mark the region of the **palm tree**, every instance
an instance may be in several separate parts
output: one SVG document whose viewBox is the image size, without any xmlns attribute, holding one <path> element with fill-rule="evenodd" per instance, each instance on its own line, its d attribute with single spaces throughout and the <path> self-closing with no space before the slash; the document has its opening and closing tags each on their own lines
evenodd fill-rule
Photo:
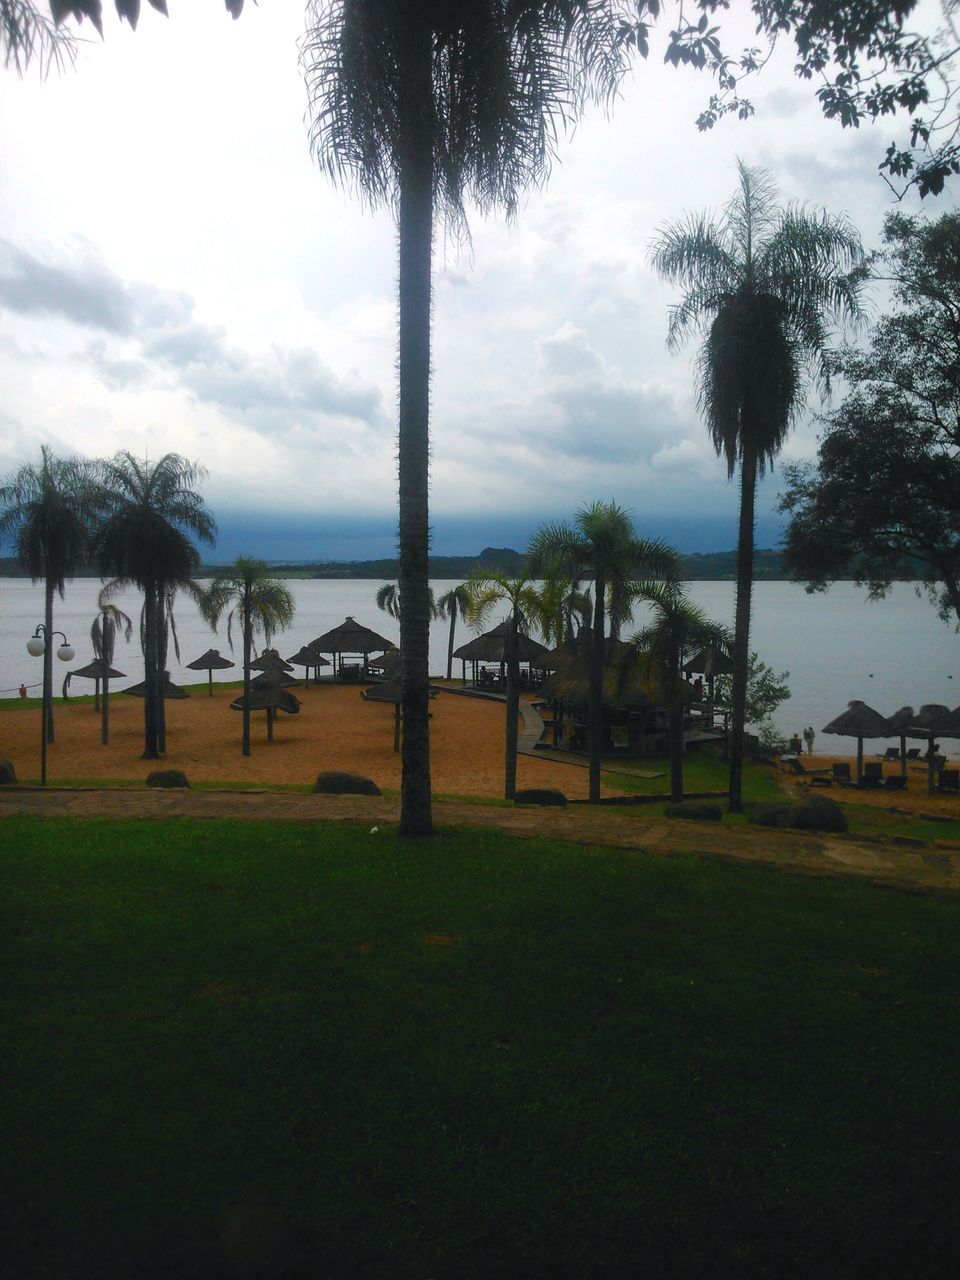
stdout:
<svg viewBox="0 0 960 1280">
<path fill-rule="evenodd" d="M 596 502 L 577 512 L 573 528 L 561 521 L 542 526 L 533 539 L 528 552 L 531 573 L 548 577 L 552 571 L 568 575 L 577 589 L 584 578 L 593 578 L 593 623 L 590 644 L 590 676 L 588 706 L 589 800 L 599 802 L 602 740 L 603 673 L 608 617 L 615 636 L 624 619 L 623 601 L 629 598 L 634 584 L 645 576 L 675 577 L 677 563 L 676 554 L 658 540 L 637 539 L 627 512 L 615 503 Z"/>
<path fill-rule="evenodd" d="M 109 589 L 102 589 L 97 600 L 98 613 L 91 627 L 90 633 L 95 659 L 103 665 L 103 674 L 101 741 L 104 746 L 109 742 L 109 674 L 114 658 L 117 629 L 122 631 L 127 643 L 131 638 L 133 625 L 131 618 L 109 599 Z"/>
<path fill-rule="evenodd" d="M 461 583 L 443 594 L 434 604 L 434 617 L 439 618 L 449 618 L 449 629 L 446 678 L 451 681 L 456 626 L 457 620 L 467 620 L 470 600 L 468 584 Z"/>
<path fill-rule="evenodd" d="M 401 625 L 403 739 L 401 833 L 420 836 L 432 833 L 428 702 L 430 609 L 428 595 L 429 510 L 428 506 L 431 256 L 435 213 L 439 210 L 455 233 L 465 231 L 464 199 L 468 191 L 483 213 L 499 205 L 512 217 L 523 189 L 546 178 L 556 137 L 575 118 L 585 99 L 612 100 L 632 44 L 624 38 L 624 24 L 637 9 L 626 0 L 595 0 L 590 4 L 557 0 L 345 0 L 309 0 L 309 29 L 301 50 L 313 118 L 311 142 L 318 161 L 332 179 L 355 184 L 372 205 L 389 204 L 396 212 L 399 234 L 399 584 L 404 603 Z"/>
<path fill-rule="evenodd" d="M 660 581 L 637 583 L 633 599 L 650 605 L 654 614 L 651 622 L 632 638 L 635 654 L 647 656 L 661 663 L 664 669 L 668 711 L 668 742 L 669 746 L 672 802 L 683 800 L 683 663 L 693 652 L 709 644 L 725 650 L 731 647 L 731 640 L 724 628 L 710 620 L 688 597 L 680 584 Z"/>
<path fill-rule="evenodd" d="M 239 556 L 227 575 L 212 582 L 203 597 L 201 611 L 214 630 L 227 609 L 227 637 L 232 652 L 233 648 L 232 626 L 236 617 L 242 629 L 244 697 L 243 701 L 242 754 L 250 757 L 250 676 L 254 634 L 262 634 L 268 648 L 275 632 L 291 626 L 295 612 L 295 600 L 288 587 L 281 580 L 269 576 L 268 566 L 263 561 Z"/>
<path fill-rule="evenodd" d="M 18 560 L 34 582 L 44 581 L 44 612 L 45 644 L 43 659 L 43 702 L 48 711 L 45 731 L 47 742 L 54 742 L 54 725 L 52 708 L 53 600 L 55 591 L 63 599 L 66 581 L 89 556 L 91 529 L 103 507 L 104 495 L 97 483 L 90 465 L 78 459 L 58 459 L 47 445 L 42 445 L 40 465 L 24 464 L 0 486 L 0 543 L 11 536 Z"/>
<path fill-rule="evenodd" d="M 468 599 L 467 613 L 471 624 L 479 629 L 485 625 L 494 607 L 500 604 L 508 605 L 505 653 L 506 681 L 506 717 L 504 798 L 513 800 L 516 794 L 517 748 L 519 725 L 519 635 L 526 632 L 528 619 L 536 613 L 539 603 L 534 583 L 526 577 L 511 579 L 497 571 L 480 571 L 471 577 L 464 586 Z"/>
<path fill-rule="evenodd" d="M 189 534 L 213 544 L 215 536 L 215 521 L 194 486 L 206 475 L 202 468 L 171 452 L 154 463 L 141 461 L 125 450 L 103 465 L 103 480 L 111 496 L 111 507 L 94 540 L 95 553 L 101 572 L 116 578 L 116 584 L 133 583 L 144 593 L 143 624 L 145 681 L 145 733 L 144 760 L 160 757 L 163 667 L 166 647 L 165 635 L 170 589 L 191 581 L 199 567 L 200 556 Z"/>
<path fill-rule="evenodd" d="M 376 594 L 376 606 L 398 622 L 401 622 L 402 608 L 399 584 L 395 583 L 385 583 L 378 590 Z M 432 589 L 428 587 L 428 604 L 431 618 L 438 616 Z"/>
<path fill-rule="evenodd" d="M 684 299 L 670 311 L 668 345 L 675 350 L 691 332 L 705 335 L 699 358 L 697 398 L 717 453 L 725 456 L 729 477 L 740 467 L 740 495 L 729 794 L 730 811 L 741 810 L 743 745 L 754 547 L 754 513 L 757 478 L 772 464 L 805 400 L 804 372 L 809 370 L 818 388 L 829 391 L 827 347 L 831 323 L 861 318 L 859 294 L 865 276 L 863 251 L 856 231 L 846 218 L 777 204 L 776 189 L 768 173 L 738 162 L 739 188 L 719 218 L 700 214 L 661 229 L 651 249 L 652 262 L 662 277 L 684 288 Z"/>
</svg>

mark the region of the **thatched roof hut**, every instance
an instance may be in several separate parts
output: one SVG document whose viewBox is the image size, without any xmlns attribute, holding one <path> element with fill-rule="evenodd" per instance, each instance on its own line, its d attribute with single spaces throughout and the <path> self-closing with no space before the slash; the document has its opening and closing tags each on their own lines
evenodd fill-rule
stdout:
<svg viewBox="0 0 960 1280">
<path fill-rule="evenodd" d="M 506 647 L 508 632 L 508 623 L 504 621 L 489 631 L 464 644 L 454 651 L 453 657 L 463 661 L 501 663 L 506 661 Z M 541 660 L 547 656 L 550 651 L 543 645 L 521 633 L 518 637 L 520 661 L 536 666 L 543 666 Z"/>
<path fill-rule="evenodd" d="M 342 659 L 343 655 L 353 656 L 358 655 L 363 657 L 363 672 L 368 668 L 367 658 L 370 653 L 378 653 L 386 651 L 394 647 L 394 643 L 356 621 L 352 616 L 348 616 L 342 624 L 310 642 L 308 648 L 321 653 L 329 653 L 333 655 L 333 672 L 335 679 L 339 673 L 347 674 L 343 667 Z M 351 677 L 361 673 L 351 667 L 349 673 Z"/>
<path fill-rule="evenodd" d="M 603 704 L 606 709 L 621 708 L 639 710 L 655 707 L 663 707 L 667 704 L 666 671 L 662 664 L 649 654 L 633 654 L 605 666 L 603 676 Z M 590 665 L 582 659 L 567 663 L 550 675 L 544 683 L 542 692 L 544 697 L 553 701 L 583 706 L 589 701 Z M 681 681 L 681 696 L 684 701 L 693 702 L 697 696 L 689 682 Z"/>
</svg>

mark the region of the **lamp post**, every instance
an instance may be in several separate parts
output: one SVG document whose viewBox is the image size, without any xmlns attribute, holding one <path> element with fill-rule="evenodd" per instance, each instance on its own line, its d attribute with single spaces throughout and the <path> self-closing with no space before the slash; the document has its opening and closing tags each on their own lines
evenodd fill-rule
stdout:
<svg viewBox="0 0 960 1280">
<path fill-rule="evenodd" d="M 26 647 L 30 656 L 39 657 L 45 654 L 47 645 L 55 636 L 61 635 L 63 642 L 56 651 L 60 661 L 69 662 L 75 657 L 75 651 L 62 631 L 51 631 L 43 624 L 39 624 L 33 636 L 27 641 Z M 41 731 L 41 785 L 46 786 L 47 726 L 51 709 L 52 693 L 49 680 L 43 681 Z"/>
</svg>

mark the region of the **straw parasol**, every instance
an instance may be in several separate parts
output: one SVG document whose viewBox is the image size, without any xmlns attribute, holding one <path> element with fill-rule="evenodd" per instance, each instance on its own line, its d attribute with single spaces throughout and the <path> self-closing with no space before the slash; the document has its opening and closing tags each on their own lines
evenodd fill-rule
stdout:
<svg viewBox="0 0 960 1280">
<path fill-rule="evenodd" d="M 315 670 L 321 666 L 330 666 L 328 660 L 308 645 L 304 645 L 298 652 L 287 659 L 288 669 L 293 665 L 303 666 L 305 670 L 305 687 L 309 687 L 309 675 L 311 667 Z"/>
<path fill-rule="evenodd" d="M 862 781 L 863 767 L 863 738 L 885 738 L 890 736 L 889 720 L 862 701 L 854 700 L 848 703 L 847 710 L 824 727 L 822 732 L 842 736 L 855 737 L 857 741 L 857 782 Z"/>
<path fill-rule="evenodd" d="M 298 714 L 301 706 L 299 699 L 287 690 L 275 684 L 267 684 L 257 688 L 252 687 L 249 697 L 242 695 L 229 704 L 231 709 L 241 711 L 247 706 L 250 711 L 265 710 L 267 718 L 267 742 L 273 742 L 273 727 L 276 711 L 282 711 L 288 714 Z"/>
<path fill-rule="evenodd" d="M 163 678 L 162 697 L 167 700 L 182 700 L 190 697 L 189 692 L 171 681 L 169 671 L 164 671 Z M 124 694 L 140 697 L 145 697 L 145 681 L 120 691 Z"/>
<path fill-rule="evenodd" d="M 934 791 L 935 757 L 935 739 L 939 737 L 960 739 L 960 706 L 951 710 L 941 704 L 924 704 L 915 718 L 911 727 L 914 736 L 928 737 L 927 761 L 928 765 L 928 788 L 931 795 Z"/>
<path fill-rule="evenodd" d="M 392 703 L 395 709 L 394 722 L 394 751 L 398 753 L 400 746 L 402 689 L 399 680 L 390 680 L 362 690 L 361 696 L 365 701 Z M 436 686 L 428 686 L 428 696 L 431 700 L 436 697 L 439 690 Z"/>
<path fill-rule="evenodd" d="M 185 664 L 187 669 L 201 671 L 205 669 L 208 673 L 208 696 L 212 696 L 212 670 L 217 669 L 225 669 L 236 665 L 232 661 L 223 657 L 217 649 L 208 649 L 202 656 L 189 663 Z"/>
<path fill-rule="evenodd" d="M 275 667 L 269 667 L 250 680 L 250 689 L 285 688 L 298 685 L 298 681 L 279 668 Z"/>
<path fill-rule="evenodd" d="M 401 653 L 399 648 L 392 647 L 380 657 L 371 661 L 369 665 L 371 669 L 377 671 L 387 678 L 393 678 L 399 676 L 401 661 Z"/>
<path fill-rule="evenodd" d="M 329 653 L 333 655 L 334 679 L 337 675 L 338 667 L 342 667 L 342 655 L 362 655 L 365 669 L 367 665 L 367 657 L 370 653 L 386 651 L 394 647 L 394 643 L 358 622 L 351 616 L 347 616 L 343 623 L 310 642 L 308 648 L 321 653 Z M 341 661 L 338 665 L 338 657 Z"/>
<path fill-rule="evenodd" d="M 99 712 L 99 693 L 101 681 L 119 678 L 125 678 L 125 673 L 113 668 L 102 659 L 95 659 L 85 666 L 67 673 L 64 680 L 62 693 L 64 698 L 68 697 L 67 691 L 72 679 L 76 677 L 93 679 L 95 683 L 95 699 L 94 710 Z"/>
<path fill-rule="evenodd" d="M 282 659 L 276 649 L 266 649 L 259 657 L 250 663 L 251 670 L 267 672 L 275 667 L 287 673 L 293 669 L 291 663 Z"/>
<path fill-rule="evenodd" d="M 917 716 L 911 706 L 904 706 L 896 711 L 888 719 L 888 726 L 891 736 L 898 736 L 900 740 L 900 754 L 901 772 L 905 777 L 907 772 L 906 745 L 906 738 L 918 736 L 910 730 Z"/>
</svg>

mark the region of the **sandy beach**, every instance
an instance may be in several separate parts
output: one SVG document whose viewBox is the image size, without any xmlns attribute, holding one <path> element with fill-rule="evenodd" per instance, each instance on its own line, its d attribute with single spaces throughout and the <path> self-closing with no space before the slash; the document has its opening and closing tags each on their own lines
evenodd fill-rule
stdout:
<svg viewBox="0 0 960 1280">
<path fill-rule="evenodd" d="M 298 715 L 277 714 L 273 743 L 267 741 L 265 712 L 252 714 L 251 757 L 241 756 L 241 714 L 228 708 L 239 690 L 214 687 L 213 697 L 197 690 L 187 700 L 167 701 L 167 753 L 161 765 L 143 760 L 143 702 L 140 698 L 110 694 L 110 744 L 100 743 L 100 717 L 89 703 L 55 701 L 55 742 L 48 746 L 47 774 L 49 784 L 79 779 L 142 780 L 155 767 L 181 768 L 191 782 L 233 782 L 251 785 L 311 784 L 322 770 L 343 769 L 371 778 L 384 790 L 400 789 L 400 755 L 393 750 L 394 707 L 361 699 L 359 687 L 322 684 L 292 690 L 303 704 Z M 496 797 L 503 795 L 505 709 L 503 703 L 442 692 L 431 703 L 431 767 L 434 792 L 451 796 Z M 0 713 L 0 758 L 12 760 L 21 782 L 39 778 L 40 709 L 17 708 Z M 555 787 L 571 799 L 587 798 L 587 769 L 521 755 L 518 764 L 518 787 Z"/>
</svg>

